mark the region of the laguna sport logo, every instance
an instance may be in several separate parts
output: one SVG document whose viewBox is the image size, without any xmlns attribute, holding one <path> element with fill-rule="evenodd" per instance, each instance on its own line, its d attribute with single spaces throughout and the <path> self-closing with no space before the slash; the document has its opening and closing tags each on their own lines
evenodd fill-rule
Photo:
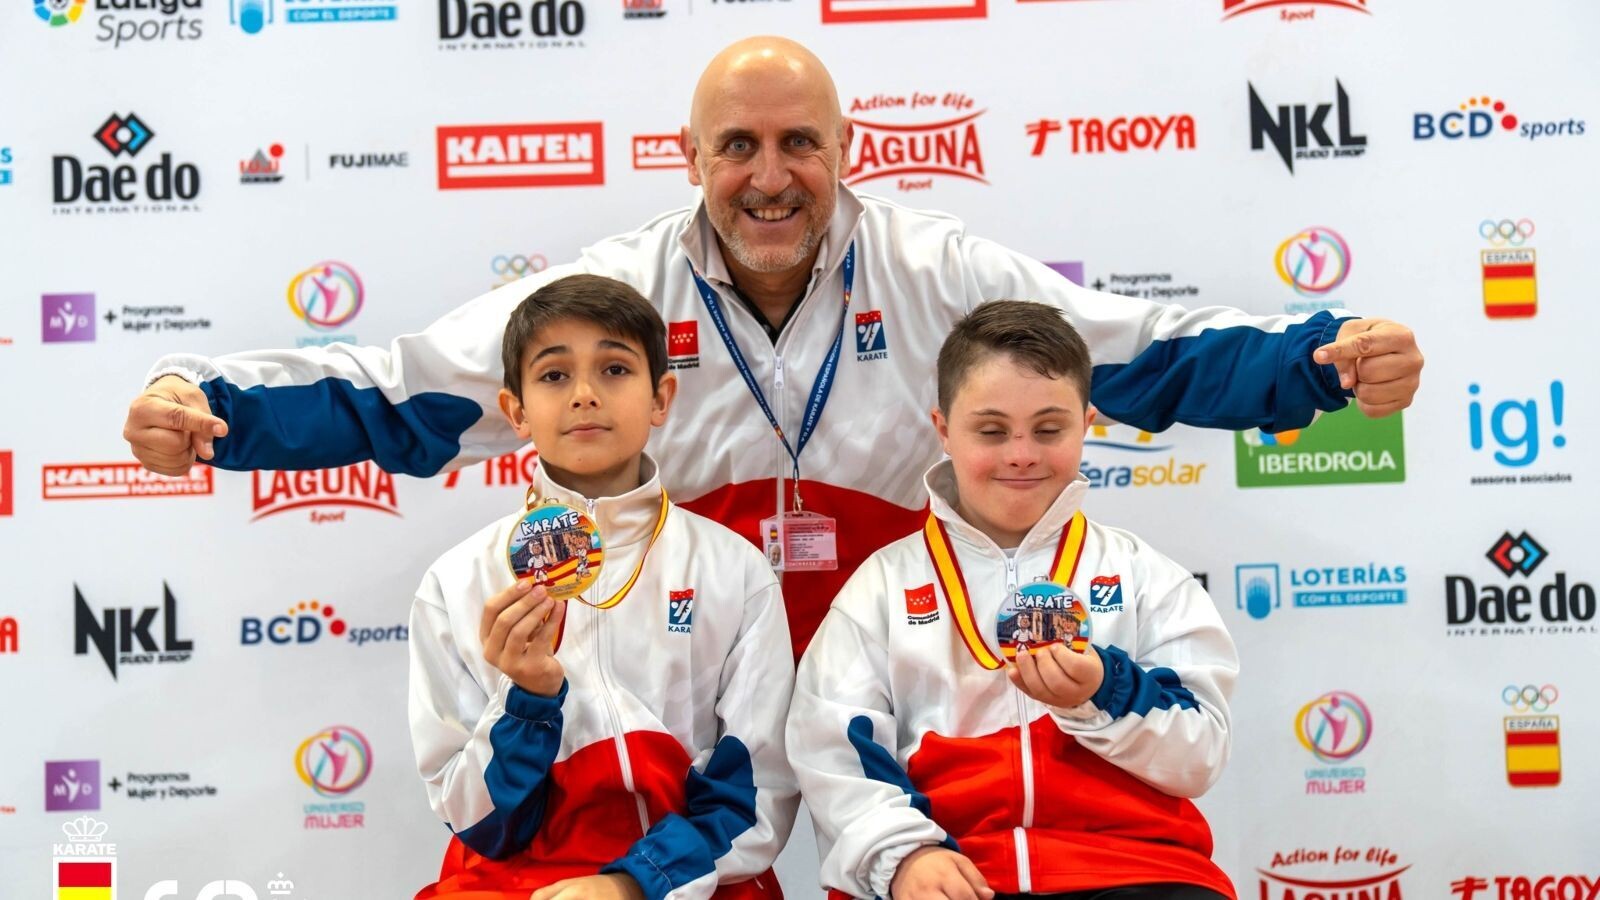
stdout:
<svg viewBox="0 0 1600 900">
<path fill-rule="evenodd" d="M 907 95 L 880 94 L 853 100 L 849 112 L 854 125 L 856 143 L 852 167 L 842 180 L 851 186 L 882 178 L 894 178 L 897 191 L 910 192 L 933 188 L 936 177 L 951 177 L 987 184 L 976 120 L 986 112 L 964 93 L 927 94 L 915 91 Z"/>
</svg>

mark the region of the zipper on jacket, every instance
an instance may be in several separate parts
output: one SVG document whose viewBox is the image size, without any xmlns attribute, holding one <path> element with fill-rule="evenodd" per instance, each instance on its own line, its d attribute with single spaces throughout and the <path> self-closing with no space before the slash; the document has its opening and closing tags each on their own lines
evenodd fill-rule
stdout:
<svg viewBox="0 0 1600 900">
<path fill-rule="evenodd" d="M 611 683 L 607 673 L 604 645 L 601 635 L 602 621 L 607 617 L 595 613 L 592 617 L 594 624 L 594 664 L 601 686 L 600 692 L 605 701 L 612 725 L 623 786 L 634 798 L 641 828 L 641 836 L 648 833 L 650 824 L 646 807 L 636 788 L 624 729 L 620 714 L 613 699 Z M 594 520 L 596 503 L 593 499 L 586 499 L 588 514 Z"/>
<path fill-rule="evenodd" d="M 1015 701 L 1019 731 L 1019 749 L 1023 788 L 1023 805 L 1021 826 L 1013 829 L 1017 860 L 1018 888 L 1019 893 L 1028 893 L 1032 891 L 1030 866 L 1027 847 L 1026 829 L 1033 827 L 1035 796 L 1033 758 L 1030 725 L 1027 715 L 1027 696 L 1013 687 L 1012 691 Z M 1010 598 L 1018 588 L 1017 551 L 1005 554 L 1007 578 L 1006 599 Z"/>
</svg>

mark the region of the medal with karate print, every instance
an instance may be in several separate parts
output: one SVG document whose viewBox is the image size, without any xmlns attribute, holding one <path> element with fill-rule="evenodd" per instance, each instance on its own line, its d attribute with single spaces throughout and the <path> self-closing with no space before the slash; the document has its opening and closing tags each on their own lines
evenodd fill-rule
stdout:
<svg viewBox="0 0 1600 900">
<path fill-rule="evenodd" d="M 598 577 L 604 558 L 604 547 L 600 531 L 591 518 L 580 509 L 553 500 L 537 503 L 530 499 L 530 507 L 513 527 L 507 547 L 508 561 L 516 579 L 530 579 L 546 588 L 550 596 L 558 600 L 569 600 L 587 589 Z"/>
<path fill-rule="evenodd" d="M 1065 644 L 1078 653 L 1086 652 L 1092 636 L 1089 614 L 1086 606 L 1071 589 L 1042 578 L 1024 586 L 1005 599 L 997 617 L 996 635 L 1002 654 L 1008 659 L 1014 659 L 1018 652 L 1034 653 L 1053 644 Z"/>
</svg>

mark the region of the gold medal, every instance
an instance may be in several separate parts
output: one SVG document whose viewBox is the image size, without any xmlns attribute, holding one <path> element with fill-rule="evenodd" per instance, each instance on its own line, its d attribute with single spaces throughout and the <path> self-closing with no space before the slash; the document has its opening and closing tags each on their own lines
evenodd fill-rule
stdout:
<svg viewBox="0 0 1600 900">
<path fill-rule="evenodd" d="M 598 577 L 604 558 L 603 542 L 598 527 L 583 511 L 556 501 L 547 501 L 528 510 L 514 526 L 507 547 L 508 561 L 515 577 L 520 580 L 527 578 L 546 588 L 550 596 L 558 600 L 568 600 L 588 589 Z"/>
</svg>

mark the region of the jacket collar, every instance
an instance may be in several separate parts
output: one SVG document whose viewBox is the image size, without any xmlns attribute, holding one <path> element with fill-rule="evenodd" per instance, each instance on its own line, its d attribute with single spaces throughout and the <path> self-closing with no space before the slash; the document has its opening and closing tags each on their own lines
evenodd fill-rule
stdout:
<svg viewBox="0 0 1600 900">
<path fill-rule="evenodd" d="M 931 513 L 945 524 L 947 533 L 954 539 L 990 555 L 1003 555 L 1003 551 L 990 537 L 968 522 L 958 513 L 959 499 L 952 461 L 946 458 L 929 469 L 924 478 L 929 495 Z M 1045 547 L 1055 548 L 1060 539 L 1061 532 L 1080 509 L 1088 491 L 1088 479 L 1080 473 L 1075 480 L 1067 484 L 1043 515 L 1024 537 L 1018 549 L 1019 553 Z"/>
<path fill-rule="evenodd" d="M 679 235 L 679 243 L 693 266 L 710 284 L 732 286 L 731 275 L 722 256 L 717 237 L 705 207 L 703 191 Z M 813 287 L 842 265 L 844 257 L 859 227 L 864 211 L 862 203 L 850 189 L 840 183 L 834 214 L 822 240 L 810 283 Z"/>
<path fill-rule="evenodd" d="M 606 550 L 648 540 L 653 532 L 660 512 L 662 491 L 657 463 L 647 454 L 641 454 L 641 485 L 627 493 L 613 497 L 589 498 L 555 481 L 546 470 L 541 461 L 534 469 L 532 493 L 542 501 L 554 500 L 584 511 L 596 522 Z"/>
</svg>

